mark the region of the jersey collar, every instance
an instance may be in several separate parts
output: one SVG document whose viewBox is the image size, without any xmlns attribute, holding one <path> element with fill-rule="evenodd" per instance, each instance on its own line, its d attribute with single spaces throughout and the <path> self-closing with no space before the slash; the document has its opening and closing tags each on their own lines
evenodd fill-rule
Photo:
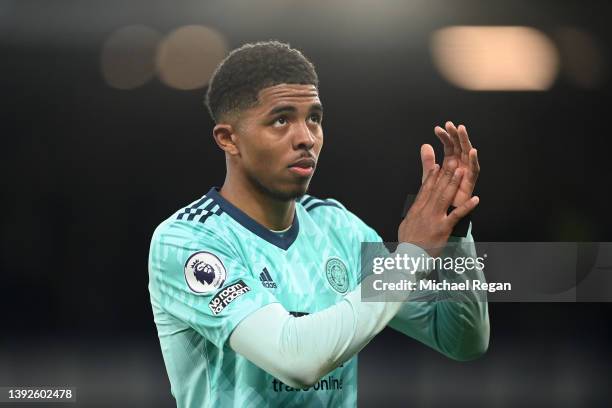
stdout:
<svg viewBox="0 0 612 408">
<path fill-rule="evenodd" d="M 288 231 L 281 236 L 271 231 L 260 224 L 224 198 L 219 193 L 219 187 L 212 187 L 206 196 L 213 199 L 223 211 L 233 218 L 237 222 L 247 229 L 261 238 L 282 249 L 287 250 L 297 238 L 299 230 L 299 224 L 297 212 L 294 215 L 293 222 Z"/>
</svg>

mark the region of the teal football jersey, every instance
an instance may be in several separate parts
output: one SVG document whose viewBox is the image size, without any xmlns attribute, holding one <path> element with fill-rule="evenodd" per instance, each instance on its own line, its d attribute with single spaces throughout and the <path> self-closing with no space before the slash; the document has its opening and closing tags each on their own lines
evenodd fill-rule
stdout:
<svg viewBox="0 0 612 408">
<path fill-rule="evenodd" d="M 288 231 L 277 233 L 266 229 L 222 197 L 217 188 L 212 188 L 205 196 L 180 210 L 159 225 L 152 238 L 149 259 L 149 291 L 163 357 L 170 381 L 172 394 L 180 407 L 309 406 L 354 407 L 357 402 L 357 355 L 307 389 L 296 389 L 284 384 L 231 349 L 228 340 L 233 330 L 244 318 L 267 304 L 278 302 L 288 311 L 297 317 L 323 310 L 337 303 L 359 284 L 361 242 L 381 242 L 379 235 L 338 202 L 331 199 L 322 200 L 306 195 L 296 201 L 294 221 Z"/>
</svg>

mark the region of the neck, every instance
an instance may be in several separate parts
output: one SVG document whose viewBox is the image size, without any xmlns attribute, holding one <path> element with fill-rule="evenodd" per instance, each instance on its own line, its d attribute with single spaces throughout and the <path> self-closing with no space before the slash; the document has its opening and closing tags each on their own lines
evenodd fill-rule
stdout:
<svg viewBox="0 0 612 408">
<path fill-rule="evenodd" d="M 257 222 L 270 230 L 280 231 L 288 228 L 292 225 L 294 214 L 295 204 L 295 200 L 282 201 L 271 197 L 264 192 L 247 182 L 240 183 L 233 180 L 228 173 L 220 191 L 220 195 Z"/>
</svg>

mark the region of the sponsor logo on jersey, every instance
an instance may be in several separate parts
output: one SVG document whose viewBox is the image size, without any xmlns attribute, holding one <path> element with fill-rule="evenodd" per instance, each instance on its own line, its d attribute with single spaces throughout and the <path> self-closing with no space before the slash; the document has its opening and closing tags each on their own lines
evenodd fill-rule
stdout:
<svg viewBox="0 0 612 408">
<path fill-rule="evenodd" d="M 341 377 L 337 377 L 332 374 L 325 378 L 321 379 L 311 387 L 303 389 L 298 388 L 294 388 L 285 384 L 279 380 L 273 377 L 272 383 L 272 387 L 273 391 L 277 393 L 282 392 L 300 392 L 302 391 L 307 392 L 312 390 L 315 391 L 341 391 L 343 385 Z"/>
<path fill-rule="evenodd" d="M 263 271 L 260 275 L 259 277 L 261 282 L 264 287 L 269 288 L 276 289 L 277 287 L 276 283 L 273 280 L 267 269 L 267 268 L 264 267 Z"/>
<path fill-rule="evenodd" d="M 332 288 L 338 292 L 343 294 L 347 292 L 349 286 L 348 273 L 347 268 L 341 259 L 336 257 L 332 257 L 327 260 L 325 266 L 326 274 L 328 281 Z"/>
<path fill-rule="evenodd" d="M 247 285 L 241 279 L 233 284 L 228 286 L 222 290 L 217 293 L 209 303 L 209 307 L 214 315 L 216 315 L 223 311 L 226 307 L 236 299 L 252 289 Z"/>
<path fill-rule="evenodd" d="M 192 254 L 185 263 L 184 272 L 186 281 L 191 291 L 199 295 L 204 295 L 213 292 L 221 287 L 224 283 L 226 279 L 226 270 L 220 259 L 212 253 L 203 251 Z"/>
</svg>

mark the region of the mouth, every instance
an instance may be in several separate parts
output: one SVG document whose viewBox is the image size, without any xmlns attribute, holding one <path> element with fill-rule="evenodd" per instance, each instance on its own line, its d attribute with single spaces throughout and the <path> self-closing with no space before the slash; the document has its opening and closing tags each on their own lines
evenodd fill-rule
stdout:
<svg viewBox="0 0 612 408">
<path fill-rule="evenodd" d="M 314 172 L 316 165 L 316 161 L 311 158 L 303 158 L 289 165 L 288 167 L 290 171 L 302 177 L 307 177 L 311 176 Z"/>
</svg>

